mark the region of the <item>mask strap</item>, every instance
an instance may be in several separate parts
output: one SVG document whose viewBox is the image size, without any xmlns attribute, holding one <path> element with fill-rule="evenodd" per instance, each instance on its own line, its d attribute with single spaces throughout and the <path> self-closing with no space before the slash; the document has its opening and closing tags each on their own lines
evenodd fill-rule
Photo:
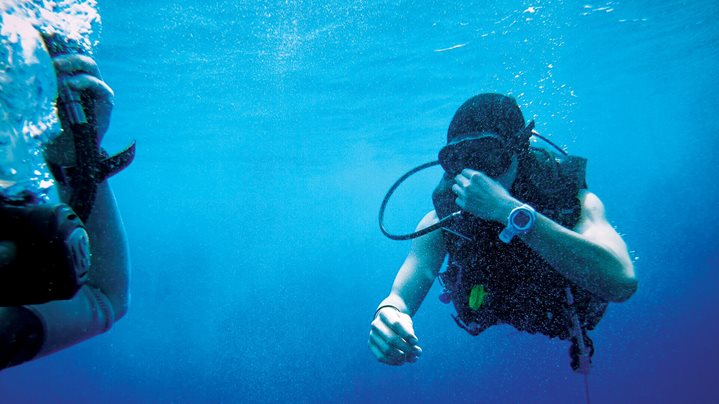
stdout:
<svg viewBox="0 0 719 404">
<path fill-rule="evenodd" d="M 529 129 L 529 137 L 533 136 L 537 137 L 541 139 L 553 147 L 560 153 L 563 155 L 567 156 L 568 154 L 567 152 L 558 146 L 547 138 L 541 135 L 536 131 L 534 129 L 534 121 L 532 120 L 525 130 Z"/>
</svg>

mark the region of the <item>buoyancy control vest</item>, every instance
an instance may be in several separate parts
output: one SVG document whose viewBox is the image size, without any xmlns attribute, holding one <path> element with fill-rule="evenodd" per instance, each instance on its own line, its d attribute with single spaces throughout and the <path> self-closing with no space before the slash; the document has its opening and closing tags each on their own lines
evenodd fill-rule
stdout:
<svg viewBox="0 0 719 404">
<path fill-rule="evenodd" d="M 492 325 L 509 324 L 521 331 L 544 334 L 551 338 L 570 339 L 571 335 L 566 290 L 571 288 L 584 339 L 591 345 L 586 333 L 597 325 L 606 310 L 607 302 L 585 290 L 574 285 L 556 271 L 540 256 L 516 237 L 509 245 L 502 242 L 497 238 L 504 225 L 466 215 L 465 219 L 451 221 L 442 229 L 449 256 L 447 269 L 439 276 L 458 313 L 454 320 L 472 335 L 477 335 Z M 581 207 L 578 195 L 580 190 L 586 188 L 585 175 L 586 159 L 575 156 L 564 156 L 542 149 L 532 148 L 520 161 L 518 175 L 510 192 L 515 197 L 566 228 L 572 229 L 580 219 Z M 434 208 L 440 219 L 458 210 L 451 188 L 454 180 L 446 174 L 433 193 Z"/>
</svg>

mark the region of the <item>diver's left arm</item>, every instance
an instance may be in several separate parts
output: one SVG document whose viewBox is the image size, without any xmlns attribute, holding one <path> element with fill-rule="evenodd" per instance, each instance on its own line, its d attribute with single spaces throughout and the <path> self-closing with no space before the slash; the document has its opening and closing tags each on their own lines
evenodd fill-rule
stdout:
<svg viewBox="0 0 719 404">
<path fill-rule="evenodd" d="M 534 229 L 520 237 L 530 247 L 539 254 L 556 270 L 575 284 L 608 301 L 622 302 L 628 299 L 636 291 L 637 283 L 632 262 L 629 256 L 625 242 L 606 219 L 604 205 L 596 195 L 586 190 L 581 190 L 579 196 L 582 208 L 580 220 L 573 230 L 567 229 L 538 212 Z"/>
</svg>

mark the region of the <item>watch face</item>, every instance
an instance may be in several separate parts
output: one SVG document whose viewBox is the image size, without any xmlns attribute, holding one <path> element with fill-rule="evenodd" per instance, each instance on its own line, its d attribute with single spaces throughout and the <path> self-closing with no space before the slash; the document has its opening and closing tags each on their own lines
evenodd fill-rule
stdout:
<svg viewBox="0 0 719 404">
<path fill-rule="evenodd" d="M 531 217 L 525 210 L 519 210 L 515 212 L 512 218 L 512 223 L 519 229 L 524 229 L 528 227 L 531 223 Z"/>
</svg>

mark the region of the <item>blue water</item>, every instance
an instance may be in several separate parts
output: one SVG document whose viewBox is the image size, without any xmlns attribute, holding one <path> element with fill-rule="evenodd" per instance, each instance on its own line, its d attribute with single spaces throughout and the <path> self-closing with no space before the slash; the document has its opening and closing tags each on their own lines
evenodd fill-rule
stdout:
<svg viewBox="0 0 719 404">
<path fill-rule="evenodd" d="M 583 381 L 568 366 L 567 343 L 495 327 L 475 339 L 456 327 L 435 285 L 413 323 L 425 353 L 418 363 L 394 369 L 378 363 L 366 347 L 372 313 L 390 286 L 410 244 L 386 240 L 377 229 L 376 214 L 383 194 L 398 176 L 415 165 L 435 158 L 455 108 L 475 93 L 493 91 L 513 94 L 542 134 L 589 160 L 588 185 L 605 203 L 609 218 L 629 245 L 641 284 L 629 302 L 613 305 L 592 335 L 597 350 L 590 382 L 592 402 L 710 402 L 717 399 L 716 375 L 719 370 L 719 257 L 716 173 L 718 140 L 719 3 L 712 1 L 617 1 L 582 4 L 568 1 L 463 1 L 453 5 L 403 1 L 188 1 L 177 4 L 155 1 L 101 1 L 102 33 L 96 55 L 104 77 L 116 92 L 114 119 L 103 146 L 116 151 L 132 137 L 138 140 L 138 158 L 131 168 L 111 180 L 127 229 L 133 261 L 132 300 L 129 314 L 108 333 L 57 354 L 0 374 L 1 402 L 585 402 Z M 431 206 L 430 193 L 440 174 L 434 171 L 409 182 L 390 207 L 390 226 L 408 231 Z"/>
</svg>

